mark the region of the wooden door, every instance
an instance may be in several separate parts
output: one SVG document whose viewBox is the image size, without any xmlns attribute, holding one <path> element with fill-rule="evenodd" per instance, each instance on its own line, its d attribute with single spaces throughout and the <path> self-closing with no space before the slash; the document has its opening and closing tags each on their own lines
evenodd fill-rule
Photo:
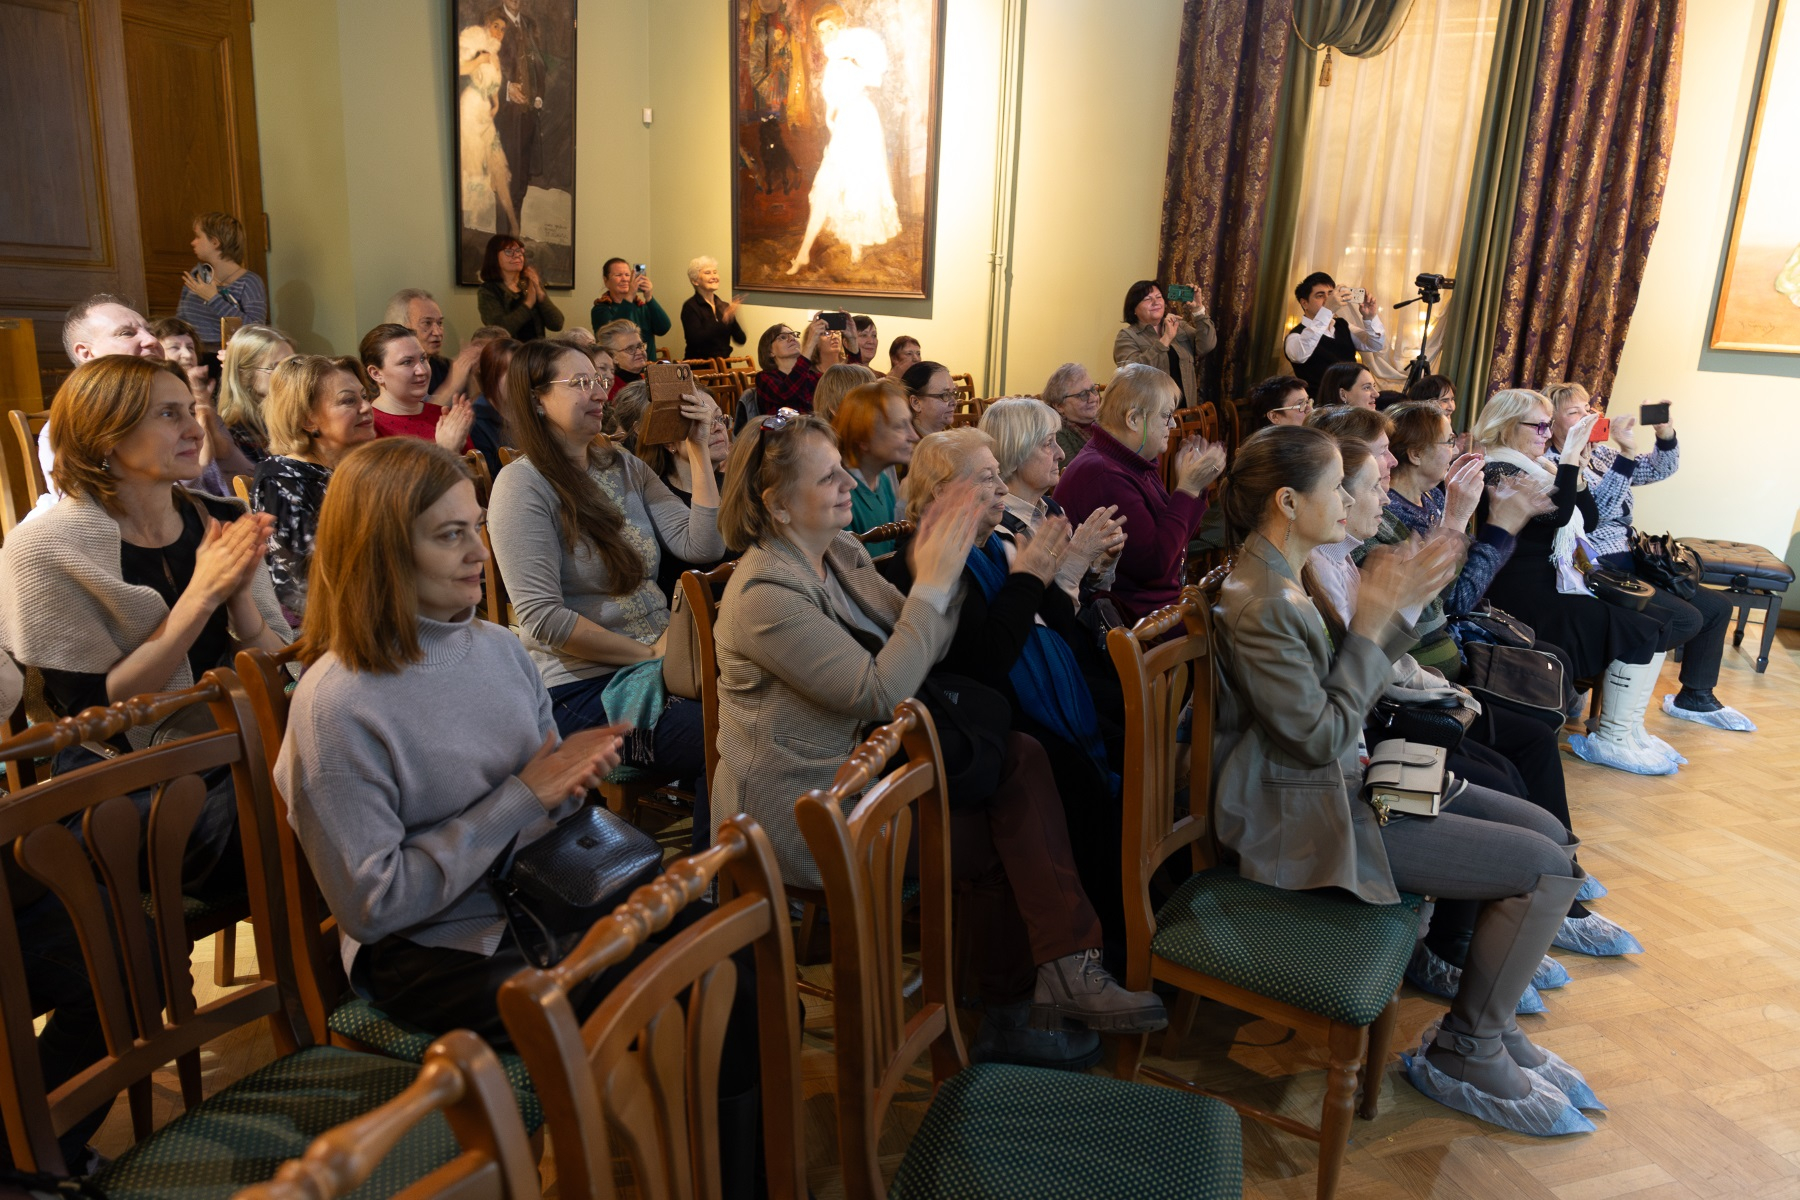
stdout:
<svg viewBox="0 0 1800 1200">
<path fill-rule="evenodd" d="M 32 318 L 46 397 L 70 368 L 60 344 L 63 314 L 75 301 L 98 292 L 113 292 L 136 304 L 144 303 L 143 274 L 119 0 L 0 0 L 0 316 Z"/>
<path fill-rule="evenodd" d="M 194 218 L 203 211 L 216 210 L 236 215 L 246 229 L 246 266 L 266 278 L 266 227 L 262 208 L 250 36 L 250 0 L 121 0 L 136 179 L 136 199 L 150 317 L 174 314 L 179 299 L 181 274 L 196 263 L 191 248 Z"/>
</svg>

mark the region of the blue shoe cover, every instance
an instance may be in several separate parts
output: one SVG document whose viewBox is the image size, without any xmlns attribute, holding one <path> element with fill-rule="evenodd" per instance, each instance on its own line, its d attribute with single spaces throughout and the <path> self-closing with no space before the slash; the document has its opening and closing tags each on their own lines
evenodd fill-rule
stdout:
<svg viewBox="0 0 1800 1200">
<path fill-rule="evenodd" d="M 1559 948 L 1594 957 L 1607 957 L 1643 953 L 1643 948 L 1636 938 L 1617 924 L 1595 912 L 1584 918 L 1565 918 L 1553 940 L 1553 945 Z"/>
<path fill-rule="evenodd" d="M 1532 1092 L 1516 1101 L 1495 1097 L 1443 1073 L 1429 1059 L 1425 1052 L 1437 1032 L 1435 1025 L 1427 1028 L 1425 1041 L 1415 1054 L 1401 1054 L 1403 1069 L 1409 1081 L 1423 1095 L 1453 1109 L 1518 1133 L 1544 1137 L 1590 1132 L 1596 1128 L 1557 1086 L 1536 1071 L 1525 1071 L 1532 1084 Z"/>
<path fill-rule="evenodd" d="M 1462 971 L 1441 958 L 1423 944 L 1418 943 L 1404 973 L 1404 979 L 1420 990 L 1446 1000 L 1454 999 L 1460 987 Z M 1529 984 L 1522 993 L 1514 1015 L 1535 1015 L 1545 1012 L 1547 1007 L 1535 987 Z M 1562 982 L 1567 982 L 1568 976 L 1564 970 Z M 1555 962 L 1547 957 L 1546 962 Z"/>
<path fill-rule="evenodd" d="M 1545 1057 L 1545 1062 L 1535 1067 L 1521 1067 L 1528 1073 L 1549 1083 L 1563 1093 L 1576 1109 L 1591 1111 L 1607 1111 L 1609 1107 L 1600 1101 L 1581 1073 L 1554 1053 L 1534 1043 L 1534 1048 Z"/>
<path fill-rule="evenodd" d="M 1583 903 L 1605 897 L 1609 894 L 1609 890 L 1589 873 L 1584 879 L 1580 888 L 1576 895 L 1575 900 Z"/>
<path fill-rule="evenodd" d="M 1674 703 L 1674 694 L 1664 695 L 1661 711 L 1674 718 L 1728 731 L 1753 732 L 1758 728 L 1749 718 L 1734 708 L 1727 706 L 1713 712 L 1701 712 L 1681 708 Z"/>
<path fill-rule="evenodd" d="M 1571 975 L 1554 957 L 1545 956 L 1534 974 L 1531 984 L 1531 989 L 1542 990 L 1551 990 L 1560 988 L 1570 983 Z"/>
<path fill-rule="evenodd" d="M 1448 1000 L 1455 997 L 1460 985 L 1461 970 L 1451 965 L 1420 942 L 1416 945 L 1404 973 L 1404 979 L 1422 992 Z"/>
<path fill-rule="evenodd" d="M 1635 732 L 1635 740 L 1639 745 L 1674 762 L 1677 766 L 1686 765 L 1690 761 L 1669 743 L 1640 726 Z"/>
<path fill-rule="evenodd" d="M 1656 752 L 1630 747 L 1622 747 L 1612 742 L 1606 742 L 1581 734 L 1575 734 L 1570 737 L 1570 749 L 1579 758 L 1593 764 L 1641 775 L 1653 776 L 1674 774 L 1678 769 L 1677 764 Z"/>
</svg>

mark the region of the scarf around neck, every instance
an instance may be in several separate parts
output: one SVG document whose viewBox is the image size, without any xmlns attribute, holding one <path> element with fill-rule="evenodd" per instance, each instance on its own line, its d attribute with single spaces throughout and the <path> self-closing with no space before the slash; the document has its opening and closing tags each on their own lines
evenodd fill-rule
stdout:
<svg viewBox="0 0 1800 1200">
<path fill-rule="evenodd" d="M 1587 539 L 1585 521 L 1579 507 L 1575 505 L 1567 522 L 1557 532 L 1553 541 L 1550 559 L 1556 571 L 1557 589 L 1560 594 L 1591 596 L 1583 572 L 1576 562 L 1576 551 L 1581 551 L 1590 563 L 1598 560 L 1598 553 Z M 1554 483 L 1555 473 L 1543 460 L 1533 460 L 1521 452 L 1506 446 L 1487 451 L 1487 461 L 1504 463 L 1516 468 L 1534 480 L 1548 485 Z"/>
</svg>

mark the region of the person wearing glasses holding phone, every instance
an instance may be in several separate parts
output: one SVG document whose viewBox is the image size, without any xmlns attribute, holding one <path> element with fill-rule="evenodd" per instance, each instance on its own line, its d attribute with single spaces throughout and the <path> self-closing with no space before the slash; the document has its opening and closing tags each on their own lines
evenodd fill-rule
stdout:
<svg viewBox="0 0 1800 1200">
<path fill-rule="evenodd" d="M 647 272 L 647 264 L 630 264 L 625 259 L 613 257 L 602 266 L 607 292 L 593 302 L 590 325 L 597 330 L 615 320 L 629 320 L 638 327 L 643 337 L 647 359 L 654 360 L 656 356 L 656 337 L 668 334 L 672 327 L 671 319 L 653 295 L 654 286 Z"/>
<path fill-rule="evenodd" d="M 1654 425 L 1655 443 L 1648 452 L 1639 454 L 1641 427 L 1639 416 L 1627 413 L 1609 420 L 1611 446 L 1589 444 L 1582 474 L 1595 499 L 1599 521 L 1589 533 L 1603 568 L 1636 576 L 1637 572 L 1632 550 L 1634 506 L 1631 489 L 1671 477 L 1680 466 L 1680 451 L 1672 423 L 1665 421 Z M 1666 621 L 1663 651 L 1684 647 L 1680 673 L 1681 691 L 1663 697 L 1661 708 L 1669 716 L 1720 729 L 1749 732 L 1757 727 L 1746 715 L 1722 702 L 1713 694 L 1718 682 L 1732 607 L 1717 591 L 1697 586 L 1693 595 L 1685 599 L 1659 587 L 1648 608 Z M 1568 432 L 1578 420 L 1600 410 L 1580 383 L 1567 382 L 1553 385 L 1546 392 L 1556 409 L 1550 457 L 1558 457 Z"/>
<path fill-rule="evenodd" d="M 1041 399 L 1059 414 L 1062 421 L 1055 438 L 1066 462 L 1071 461 L 1088 442 L 1100 407 L 1101 391 L 1086 368 L 1081 363 L 1069 362 L 1057 368 L 1044 386 Z"/>
<path fill-rule="evenodd" d="M 1180 407 L 1195 407 L 1201 403 L 1198 386 L 1197 361 L 1217 345 L 1216 328 L 1202 306 L 1194 305 L 1194 322 L 1186 321 L 1167 309 L 1164 290 L 1153 280 L 1134 281 L 1126 293 L 1123 308 L 1124 327 L 1114 336 L 1113 359 L 1118 367 L 1137 362 L 1162 370 L 1176 380 Z"/>
<path fill-rule="evenodd" d="M 1514 553 L 1496 573 L 1487 595 L 1494 604 L 1530 625 L 1540 639 L 1562 648 L 1576 680 L 1604 677 L 1605 701 L 1596 733 L 1571 737 L 1571 750 L 1586 761 L 1638 774 L 1673 774 L 1677 765 L 1643 726 L 1643 716 L 1656 681 L 1663 622 L 1653 613 L 1636 611 L 1603 601 L 1591 592 L 1575 560 L 1577 549 L 1599 522 L 1593 494 L 1584 484 L 1580 464 L 1598 415 L 1586 416 L 1568 429 L 1560 462 L 1546 457 L 1555 421 L 1551 401 L 1540 392 L 1506 388 L 1487 400 L 1473 433 L 1475 450 L 1485 456 L 1484 475 L 1489 486 L 1521 477 L 1549 493 L 1554 508 L 1531 519 L 1518 531 Z M 1492 499 L 1484 496 L 1477 510 L 1478 527 L 1492 520 Z"/>
<path fill-rule="evenodd" d="M 771 413 L 784 406 L 802 413 L 811 413 L 814 392 L 823 371 L 839 362 L 842 341 L 835 335 L 828 336 L 824 319 L 816 318 L 807 325 L 805 338 L 785 324 L 772 326 L 759 337 L 757 357 L 761 369 L 755 379 L 754 398 L 757 413 Z M 822 351 L 816 366 L 810 357 L 816 346 Z"/>
<path fill-rule="evenodd" d="M 518 341 L 531 341 L 563 328 L 564 318 L 560 310 L 548 297 L 536 268 L 528 264 L 524 243 L 511 235 L 497 234 L 489 240 L 480 274 L 482 283 L 477 295 L 478 310 L 482 324 L 502 327 Z"/>
</svg>

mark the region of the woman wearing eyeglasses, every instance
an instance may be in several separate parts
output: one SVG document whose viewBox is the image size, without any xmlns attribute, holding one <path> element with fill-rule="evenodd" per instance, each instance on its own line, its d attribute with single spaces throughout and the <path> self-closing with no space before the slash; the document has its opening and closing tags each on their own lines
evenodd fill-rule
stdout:
<svg viewBox="0 0 1800 1200">
<path fill-rule="evenodd" d="M 494 484 L 488 516 L 495 556 L 527 648 L 550 694 L 554 719 L 564 735 L 626 719 L 638 725 L 625 740 L 625 763 L 668 770 L 696 784 L 696 840 L 708 836 L 700 704 L 662 694 L 659 668 L 615 678 L 622 670 L 661 659 L 670 602 L 656 581 L 664 553 L 695 563 L 718 561 L 725 551 L 717 527 L 719 492 L 709 450 L 717 408 L 703 392 L 685 397 L 682 412 L 692 425 L 679 450 L 688 459 L 692 507 L 679 500 L 644 462 L 601 437 L 606 395 L 589 356 L 577 348 L 537 340 L 516 350 L 508 371 L 502 400 L 521 455 L 501 471 Z"/>
<path fill-rule="evenodd" d="M 948 369 L 940 363 L 926 360 L 916 363 L 903 374 L 901 381 L 906 388 L 915 432 L 921 438 L 952 426 L 955 408 L 955 388 Z"/>
<path fill-rule="evenodd" d="M 1567 433 L 1560 463 L 1545 459 L 1554 423 L 1551 402 L 1539 392 L 1507 388 L 1487 400 L 1473 434 L 1476 449 L 1487 457 L 1483 472 L 1490 486 L 1523 479 L 1549 491 L 1554 508 L 1528 521 L 1518 533 L 1514 554 L 1496 573 L 1487 595 L 1496 605 L 1530 625 L 1540 638 L 1563 648 L 1577 680 L 1605 676 L 1606 695 L 1599 730 L 1591 736 L 1573 735 L 1570 747 L 1583 759 L 1636 774 L 1673 774 L 1676 768 L 1643 727 L 1643 715 L 1656 681 L 1655 655 L 1663 635 L 1659 619 L 1597 598 L 1587 588 L 1576 558 L 1582 541 L 1598 522 L 1594 496 L 1584 485 L 1580 463 L 1598 414 L 1581 419 Z M 1492 502 L 1484 496 L 1476 515 L 1479 526 L 1492 520 Z"/>
<path fill-rule="evenodd" d="M 1296 376 L 1282 375 L 1265 379 L 1251 390 L 1248 401 L 1251 432 L 1271 425 L 1304 425 L 1313 410 L 1313 403 L 1305 382 Z"/>
<path fill-rule="evenodd" d="M 1127 541 L 1118 561 L 1112 597 L 1134 620 L 1178 598 L 1186 547 L 1207 507 L 1204 491 L 1224 471 L 1224 451 L 1193 437 L 1175 454 L 1176 488 L 1172 494 L 1163 484 L 1158 463 L 1168 446 L 1179 399 L 1178 389 L 1166 372 L 1140 363 L 1121 367 L 1106 391 L 1090 441 L 1065 467 L 1053 493 L 1072 523 L 1082 522 L 1095 510 L 1111 505 L 1123 521 Z"/>
<path fill-rule="evenodd" d="M 489 240 L 480 274 L 482 283 L 476 297 L 481 324 L 503 327 L 520 342 L 542 338 L 549 332 L 560 331 L 564 325 L 564 315 L 548 297 L 536 268 L 527 264 L 524 244 L 514 236 L 497 234 Z"/>
<path fill-rule="evenodd" d="M 757 359 L 761 369 L 755 379 L 754 396 L 755 412 L 771 414 L 784 407 L 808 414 L 812 409 L 813 395 L 822 371 L 837 363 L 840 352 L 836 339 L 827 340 L 821 345 L 826 329 L 823 319 L 815 319 L 808 326 L 804 337 L 786 325 L 771 326 L 758 338 Z M 819 365 L 815 365 L 810 359 L 815 346 L 822 349 Z"/>
<path fill-rule="evenodd" d="M 1042 400 L 1060 415 L 1062 423 L 1055 437 L 1065 462 L 1071 461 L 1088 441 L 1100 407 L 1101 391 L 1083 364 L 1071 362 L 1062 365 L 1051 375 L 1042 392 Z"/>
</svg>

